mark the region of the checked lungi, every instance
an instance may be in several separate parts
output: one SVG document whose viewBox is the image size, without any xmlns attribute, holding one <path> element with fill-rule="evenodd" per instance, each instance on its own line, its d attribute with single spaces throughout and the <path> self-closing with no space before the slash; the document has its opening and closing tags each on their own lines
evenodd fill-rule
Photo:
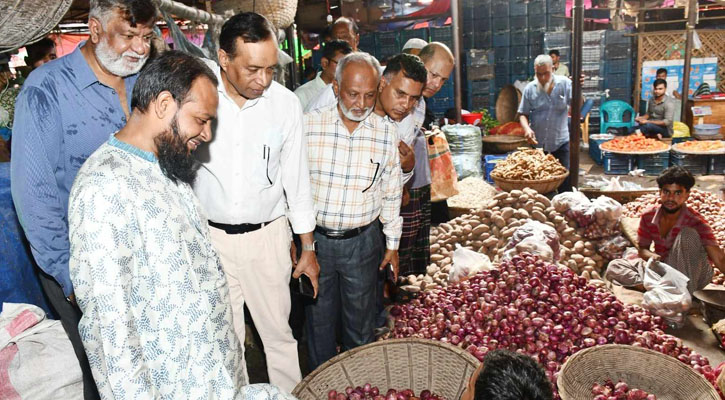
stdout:
<svg viewBox="0 0 725 400">
<path fill-rule="evenodd" d="M 431 196 L 430 184 L 416 189 L 409 189 L 410 201 L 406 206 L 401 207 L 400 214 L 403 218 L 403 226 L 401 240 L 399 250 L 399 263 L 400 267 L 399 276 L 425 274 L 427 267 L 430 263 Z"/>
</svg>

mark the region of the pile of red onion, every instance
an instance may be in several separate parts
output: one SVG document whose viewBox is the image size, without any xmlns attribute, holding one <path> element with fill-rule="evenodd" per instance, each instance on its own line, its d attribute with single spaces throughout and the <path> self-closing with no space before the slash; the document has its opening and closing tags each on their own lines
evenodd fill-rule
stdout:
<svg viewBox="0 0 725 400">
<path fill-rule="evenodd" d="M 328 400 L 363 400 L 367 399 L 376 400 L 408 400 L 412 398 L 416 398 L 422 400 L 445 400 L 445 398 L 434 394 L 427 390 L 421 391 L 420 395 L 416 397 L 414 391 L 407 389 L 398 391 L 394 389 L 389 389 L 385 395 L 381 394 L 379 388 L 368 383 L 361 387 L 359 386 L 355 388 L 347 387 L 344 392 L 339 393 L 334 390 L 328 391 Z"/>
<path fill-rule="evenodd" d="M 507 349 L 529 355 L 543 366 L 550 381 L 555 384 L 558 372 L 566 358 L 583 348 L 612 343 L 632 345 L 651 349 L 672 356 L 691 366 L 714 384 L 717 376 L 706 358 L 684 346 L 678 338 L 664 333 L 662 319 L 635 305 L 623 305 L 612 293 L 587 284 L 585 279 L 571 271 L 543 261 L 532 255 L 525 253 L 499 264 L 499 269 L 479 273 L 467 281 L 451 285 L 447 289 L 427 292 L 405 304 L 392 307 L 391 314 L 395 320 L 391 337 L 395 338 L 416 337 L 438 340 L 462 347 L 481 361 L 487 352 L 496 349 Z"/>
<path fill-rule="evenodd" d="M 656 396 L 648 393 L 642 389 L 630 388 L 627 383 L 620 381 L 615 384 L 612 380 L 607 380 L 604 385 L 596 384 L 592 386 L 592 393 L 594 396 L 593 400 L 656 400 Z"/>
</svg>

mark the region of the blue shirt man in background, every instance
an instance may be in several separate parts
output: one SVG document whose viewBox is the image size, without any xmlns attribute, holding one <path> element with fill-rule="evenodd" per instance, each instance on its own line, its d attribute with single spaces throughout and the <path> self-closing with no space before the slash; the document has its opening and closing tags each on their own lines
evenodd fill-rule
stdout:
<svg viewBox="0 0 725 400">
<path fill-rule="evenodd" d="M 129 115 L 131 94 L 138 72 L 149 56 L 152 30 L 157 14 L 157 9 L 151 0 L 91 0 L 88 23 L 90 38 L 69 55 L 48 63 L 37 69 L 28 77 L 17 100 L 11 166 L 11 188 L 14 202 L 20 222 L 29 241 L 34 258 L 41 270 L 41 284 L 54 311 L 59 317 L 73 345 L 83 373 L 85 399 L 96 399 L 98 395 L 78 331 L 81 312 L 75 301 L 69 273 L 68 206 L 69 191 L 79 169 L 86 159 L 115 132 L 124 126 Z"/>
<path fill-rule="evenodd" d="M 524 90 L 518 110 L 520 122 L 525 132 L 525 136 L 529 143 L 542 147 L 546 153 L 551 153 L 568 171 L 570 158 L 568 110 L 571 99 L 572 84 L 570 78 L 553 74 L 553 59 L 547 55 L 538 55 L 534 62 L 536 79 L 528 83 Z M 560 193 L 564 191 L 571 191 L 570 179 L 568 176 L 558 189 Z"/>
</svg>

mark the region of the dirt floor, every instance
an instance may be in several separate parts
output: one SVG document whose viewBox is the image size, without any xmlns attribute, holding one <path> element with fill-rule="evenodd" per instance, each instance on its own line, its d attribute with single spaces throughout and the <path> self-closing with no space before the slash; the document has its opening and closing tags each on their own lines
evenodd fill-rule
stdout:
<svg viewBox="0 0 725 400">
<path fill-rule="evenodd" d="M 676 330 L 671 329 L 667 332 L 682 339 L 687 345 L 708 358 L 714 367 L 725 360 L 725 351 L 719 349 L 715 338 L 704 321 L 696 305 L 691 312 L 684 327 Z M 262 344 L 252 324 L 248 324 L 248 329 L 245 347 L 250 383 L 268 382 L 266 367 Z M 605 175 L 603 167 L 595 164 L 586 150 L 581 150 L 580 155 L 580 183 L 590 176 L 599 176 L 614 177 L 610 175 Z M 310 372 L 307 366 L 307 351 L 306 344 L 302 335 L 300 310 L 293 311 L 292 322 L 293 330 L 298 338 L 300 359 L 303 376 Z M 721 175 L 696 176 L 696 188 L 714 193 L 719 195 L 725 184 L 725 177 Z M 628 181 L 637 183 L 645 187 L 657 187 L 655 176 L 644 176 L 640 177 L 628 176 L 621 176 L 619 181 Z M 641 293 L 619 288 L 614 291 L 622 300 L 628 302 L 641 303 L 642 295 Z M 247 321 L 251 321 L 248 315 Z"/>
</svg>

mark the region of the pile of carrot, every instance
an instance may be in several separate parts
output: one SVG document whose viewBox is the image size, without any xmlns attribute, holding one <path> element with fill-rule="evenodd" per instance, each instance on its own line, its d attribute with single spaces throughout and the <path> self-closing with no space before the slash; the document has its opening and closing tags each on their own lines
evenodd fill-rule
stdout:
<svg viewBox="0 0 725 400">
<path fill-rule="evenodd" d="M 664 143 L 655 139 L 647 138 L 641 134 L 637 133 L 629 136 L 618 137 L 604 143 L 599 147 L 603 150 L 625 152 L 644 152 L 661 150 L 665 150 L 669 147 Z"/>
</svg>

